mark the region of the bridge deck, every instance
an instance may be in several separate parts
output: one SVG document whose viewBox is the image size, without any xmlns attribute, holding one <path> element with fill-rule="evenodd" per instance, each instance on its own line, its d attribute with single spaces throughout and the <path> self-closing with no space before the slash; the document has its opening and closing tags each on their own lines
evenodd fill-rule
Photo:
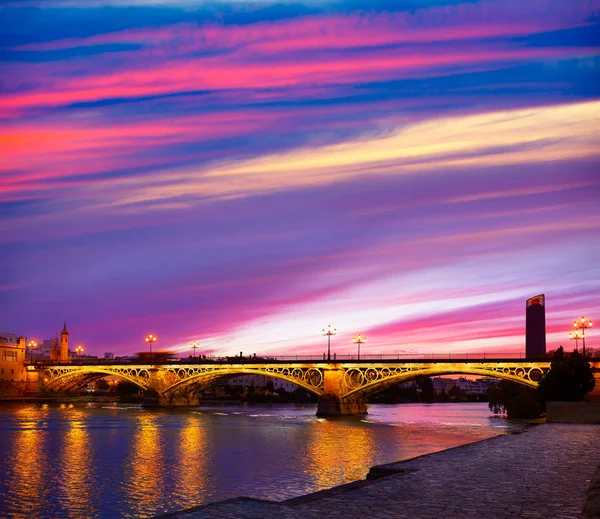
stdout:
<svg viewBox="0 0 600 519">
<path fill-rule="evenodd" d="M 206 366 L 225 365 L 284 365 L 307 364 L 323 366 L 337 365 L 398 364 L 462 363 L 500 363 L 523 364 L 539 363 L 550 364 L 550 359 L 546 357 L 533 359 L 517 358 L 501 358 L 457 356 L 434 357 L 404 358 L 400 359 L 375 357 L 356 359 L 333 359 L 328 361 L 321 358 L 296 356 L 284 358 L 243 358 L 207 360 L 191 360 L 187 359 L 146 362 L 135 360 L 119 361 L 98 359 L 97 361 L 81 360 L 74 359 L 68 363 L 41 361 L 36 361 L 32 364 L 40 367 L 80 365 L 84 366 L 105 365 L 165 366 L 169 365 L 188 366 L 208 365 Z"/>
</svg>

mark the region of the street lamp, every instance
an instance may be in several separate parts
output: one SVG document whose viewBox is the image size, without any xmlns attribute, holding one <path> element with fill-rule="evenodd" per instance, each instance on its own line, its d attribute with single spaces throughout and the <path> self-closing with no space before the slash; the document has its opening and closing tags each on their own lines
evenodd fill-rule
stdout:
<svg viewBox="0 0 600 519">
<path fill-rule="evenodd" d="M 575 351 L 578 351 L 578 342 L 582 337 L 577 330 L 575 333 L 569 333 L 569 336 L 570 340 L 575 340 L 576 346 Z"/>
<path fill-rule="evenodd" d="M 331 336 L 336 334 L 337 331 L 336 328 L 332 328 L 329 324 L 327 328 L 322 330 L 323 335 L 328 337 L 328 345 L 327 360 L 330 361 L 331 359 L 330 348 Z"/>
<path fill-rule="evenodd" d="M 77 354 L 78 358 L 80 357 L 84 350 L 83 346 L 82 345 L 78 345 L 75 350 Z"/>
<path fill-rule="evenodd" d="M 357 344 L 358 350 L 357 356 L 357 360 L 360 360 L 360 346 L 366 342 L 366 338 L 360 334 L 354 337 L 353 336 L 352 343 Z"/>
<path fill-rule="evenodd" d="M 149 344 L 149 356 L 150 362 L 152 359 L 152 344 L 157 341 L 157 337 L 152 334 L 150 334 L 145 338 L 145 342 Z"/>
<path fill-rule="evenodd" d="M 35 347 L 36 349 L 38 345 L 36 341 L 32 340 L 28 343 L 28 345 L 30 353 L 30 363 L 33 363 L 33 350 Z"/>
<path fill-rule="evenodd" d="M 579 321 L 574 321 L 573 325 L 576 330 L 581 330 L 581 335 L 583 351 L 583 356 L 586 357 L 585 342 L 585 332 L 586 328 L 588 329 L 592 327 L 592 322 L 587 320 L 583 315 Z"/>
<path fill-rule="evenodd" d="M 198 341 L 194 341 L 191 346 L 193 350 L 193 358 L 196 358 L 196 349 L 199 348 L 199 343 Z"/>
</svg>

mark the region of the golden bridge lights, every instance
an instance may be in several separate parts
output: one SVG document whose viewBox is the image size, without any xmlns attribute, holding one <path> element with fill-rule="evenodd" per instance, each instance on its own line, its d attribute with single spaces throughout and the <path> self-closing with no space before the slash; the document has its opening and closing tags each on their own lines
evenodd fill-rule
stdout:
<svg viewBox="0 0 600 519">
<path fill-rule="evenodd" d="M 585 358 L 586 353 L 585 344 L 585 330 L 591 328 L 593 323 L 582 316 L 580 320 L 572 322 L 577 334 L 580 329 L 581 333 L 579 334 L 582 341 L 583 354 Z"/>
<path fill-rule="evenodd" d="M 365 337 L 360 334 L 354 337 L 353 336 L 352 342 L 357 345 L 358 350 L 357 353 L 357 360 L 360 360 L 360 348 L 362 343 L 363 345 L 366 341 L 366 337 Z"/>
<path fill-rule="evenodd" d="M 149 346 L 149 359 L 151 362 L 152 358 L 152 344 L 157 341 L 157 337 L 152 334 L 150 334 L 146 336 L 145 341 Z"/>
<path fill-rule="evenodd" d="M 75 349 L 77 356 L 80 357 L 84 350 L 83 346 L 82 345 L 78 345 Z"/>
<path fill-rule="evenodd" d="M 327 360 L 329 361 L 331 360 L 330 347 L 331 340 L 331 336 L 336 334 L 337 332 L 336 328 L 332 328 L 330 324 L 326 328 L 322 330 L 323 335 L 328 337 L 328 343 Z"/>
</svg>

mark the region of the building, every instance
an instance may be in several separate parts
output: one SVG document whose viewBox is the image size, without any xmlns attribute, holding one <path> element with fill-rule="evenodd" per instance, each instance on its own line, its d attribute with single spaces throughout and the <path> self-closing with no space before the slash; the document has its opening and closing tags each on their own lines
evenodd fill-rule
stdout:
<svg viewBox="0 0 600 519">
<path fill-rule="evenodd" d="M 67 363 L 72 361 L 72 353 L 69 349 L 69 333 L 67 330 L 66 323 L 64 323 L 63 329 L 60 335 L 60 343 L 57 335 L 54 339 L 44 339 L 41 344 L 30 350 L 31 359 L 35 361 L 49 360 L 53 362 L 58 362 Z"/>
<path fill-rule="evenodd" d="M 459 377 L 458 379 L 452 378 L 437 377 L 431 378 L 435 393 L 439 395 L 443 392 L 447 394 L 455 387 L 456 387 L 468 394 L 479 395 L 485 395 L 490 387 L 498 383 L 496 380 L 488 378 L 480 378 L 473 380 L 463 377 Z"/>
<path fill-rule="evenodd" d="M 546 353 L 546 339 L 545 316 L 545 298 L 544 293 L 531 298 L 526 301 L 526 359 L 533 359 L 545 357 Z"/>
<path fill-rule="evenodd" d="M 231 379 L 227 383 L 232 386 L 250 387 L 261 388 L 267 386 L 268 383 L 272 383 L 275 390 L 282 388 L 291 393 L 299 387 L 297 385 L 281 379 L 264 375 L 245 374 Z"/>
<path fill-rule="evenodd" d="M 456 381 L 456 386 L 460 389 L 464 391 L 469 394 L 482 395 L 486 395 L 487 391 L 491 384 L 495 384 L 494 380 L 486 379 L 481 379 L 471 380 L 461 377 Z"/>
<path fill-rule="evenodd" d="M 26 341 L 24 337 L 9 333 L 0 332 L 0 381 L 23 382 L 26 378 L 25 364 Z"/>
<path fill-rule="evenodd" d="M 45 339 L 36 347 L 31 350 L 31 355 L 33 359 L 40 360 L 44 359 L 48 360 L 50 355 L 50 351 L 54 343 L 54 339 Z"/>
<path fill-rule="evenodd" d="M 71 362 L 71 358 L 68 346 L 69 335 L 65 322 L 62 330 L 60 334 L 60 347 L 58 344 L 58 338 L 55 338 L 54 343 L 51 349 L 50 354 L 50 361 L 55 362 L 67 363 Z"/>
<path fill-rule="evenodd" d="M 72 359 L 69 350 L 68 345 L 69 335 L 65 322 L 62 330 L 60 334 L 60 346 L 58 342 L 58 338 L 54 338 L 53 344 L 50 350 L 50 362 L 70 363 Z"/>
</svg>

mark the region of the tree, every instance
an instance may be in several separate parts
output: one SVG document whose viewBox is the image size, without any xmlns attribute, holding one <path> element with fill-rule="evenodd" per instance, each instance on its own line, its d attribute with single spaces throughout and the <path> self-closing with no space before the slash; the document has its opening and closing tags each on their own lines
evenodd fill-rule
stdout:
<svg viewBox="0 0 600 519">
<path fill-rule="evenodd" d="M 456 385 L 449 390 L 448 395 L 449 399 L 453 401 L 461 402 L 467 400 L 467 393 L 458 386 Z"/>
<path fill-rule="evenodd" d="M 108 390 L 110 387 L 109 383 L 104 379 L 100 379 L 95 382 L 95 386 L 97 390 Z"/>
<path fill-rule="evenodd" d="M 506 414 L 508 418 L 537 418 L 542 414 L 543 410 L 540 402 L 539 393 L 536 389 L 511 382 L 503 380 L 497 384 L 490 386 L 487 392 L 489 410 L 495 414 Z"/>
<path fill-rule="evenodd" d="M 586 352 L 586 356 L 588 359 L 595 360 L 600 360 L 600 348 L 587 348 Z"/>
<path fill-rule="evenodd" d="M 554 354 L 550 369 L 542 379 L 539 384 L 539 390 L 543 402 L 552 401 L 582 401 L 586 393 L 593 389 L 595 385 L 595 381 L 591 367 L 588 361 L 577 351 L 566 355 L 561 345 Z"/>
<path fill-rule="evenodd" d="M 138 394 L 141 388 L 134 383 L 126 380 L 122 380 L 124 381 L 120 381 L 116 387 L 116 391 L 120 396 L 127 397 Z"/>
<path fill-rule="evenodd" d="M 422 377 L 417 377 L 416 382 L 419 388 L 421 394 L 421 398 L 423 402 L 432 403 L 435 399 L 435 392 L 434 388 L 433 383 L 430 377 L 424 376 L 420 376 Z"/>
</svg>

